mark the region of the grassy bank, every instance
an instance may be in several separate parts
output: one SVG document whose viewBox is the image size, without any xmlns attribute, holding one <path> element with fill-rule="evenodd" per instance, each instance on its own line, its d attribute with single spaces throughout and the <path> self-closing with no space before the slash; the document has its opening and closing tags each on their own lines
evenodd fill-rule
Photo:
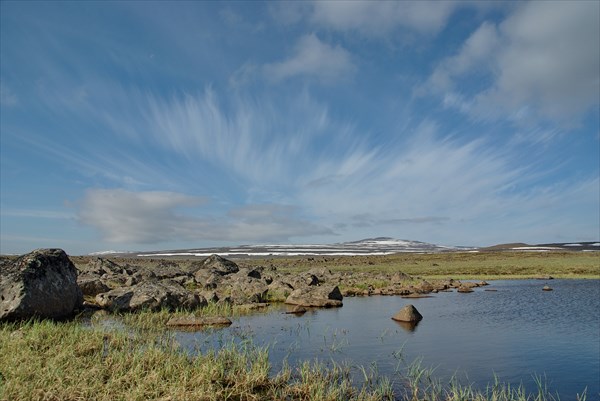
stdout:
<svg viewBox="0 0 600 401">
<path fill-rule="evenodd" d="M 431 378 L 431 370 L 421 368 L 418 364 L 411 365 L 402 375 L 391 380 L 367 369 L 360 370 L 364 376 L 364 383 L 351 382 L 351 367 L 306 362 L 296 367 L 285 367 L 278 372 L 272 372 L 267 350 L 249 345 L 230 344 L 219 350 L 191 356 L 181 350 L 171 336 L 164 333 L 153 335 L 145 331 L 130 330 L 126 331 L 109 331 L 84 326 L 76 322 L 63 323 L 45 321 L 16 324 L 0 324 L 0 399 L 5 400 L 287 400 L 446 400 L 450 401 L 467 400 L 552 400 L 541 382 L 538 394 L 527 395 L 522 388 L 514 388 L 494 381 L 484 393 L 454 382 L 443 385 Z"/>
<path fill-rule="evenodd" d="M 466 253 L 451 252 L 453 253 L 423 254 L 399 254 L 384 256 L 322 257 L 304 258 L 257 259 L 241 261 L 240 264 L 251 266 L 272 264 L 283 271 L 298 272 L 317 267 L 325 267 L 333 271 L 347 272 L 392 273 L 400 271 L 412 275 L 428 278 L 483 279 L 512 279 L 535 278 L 549 275 L 555 278 L 600 278 L 600 252 L 494 252 Z"/>
</svg>

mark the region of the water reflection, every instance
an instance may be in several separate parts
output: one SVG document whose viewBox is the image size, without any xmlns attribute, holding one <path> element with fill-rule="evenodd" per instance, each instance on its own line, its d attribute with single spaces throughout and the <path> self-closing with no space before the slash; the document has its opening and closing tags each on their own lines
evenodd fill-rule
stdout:
<svg viewBox="0 0 600 401">
<path fill-rule="evenodd" d="M 600 280 L 552 280 L 553 292 L 542 292 L 540 282 L 535 280 L 492 282 L 491 291 L 477 289 L 467 296 L 454 292 L 437 294 L 434 298 L 410 299 L 378 296 L 362 298 L 345 298 L 343 307 L 334 309 L 309 309 L 302 317 L 286 313 L 290 306 L 270 306 L 271 312 L 238 318 L 231 327 L 213 333 L 178 333 L 178 341 L 190 350 L 221 346 L 231 341 L 252 341 L 257 345 L 269 346 L 271 360 L 275 369 L 282 366 L 284 360 L 293 365 L 302 361 L 316 359 L 363 366 L 377 366 L 379 373 L 394 376 L 400 357 L 407 362 L 420 358 L 424 367 L 435 367 L 435 376 L 444 381 L 454 376 L 467 377 L 466 382 L 484 391 L 496 374 L 501 380 L 518 386 L 522 381 L 529 391 L 536 391 L 535 374 L 545 376 L 549 390 L 566 400 L 573 399 L 587 387 L 587 396 L 597 397 L 600 389 Z M 390 317 L 407 303 L 413 304 L 425 318 L 417 324 L 397 322 Z"/>
<path fill-rule="evenodd" d="M 396 324 L 406 331 L 410 333 L 415 332 L 419 323 L 420 322 L 405 322 L 397 321 L 392 319 Z"/>
</svg>

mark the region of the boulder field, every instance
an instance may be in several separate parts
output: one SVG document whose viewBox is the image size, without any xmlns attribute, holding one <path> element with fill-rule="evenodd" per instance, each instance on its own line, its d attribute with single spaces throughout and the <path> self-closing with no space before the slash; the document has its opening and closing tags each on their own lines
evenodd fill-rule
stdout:
<svg viewBox="0 0 600 401">
<path fill-rule="evenodd" d="M 282 302 L 300 307 L 341 307 L 345 296 L 394 295 L 421 295 L 462 287 L 466 284 L 450 279 L 430 282 L 401 273 L 332 272 L 325 268 L 314 268 L 298 273 L 278 271 L 275 265 L 244 267 L 215 254 L 203 260 L 185 260 L 151 259 L 138 264 L 136 259 L 76 258 L 76 266 L 61 249 L 40 249 L 15 259 L 0 258 L 0 320 L 22 319 L 36 316 L 44 318 L 65 318 L 84 307 L 99 308 L 114 312 L 134 312 L 142 310 L 169 310 L 201 308 L 211 302 L 224 302 L 237 305 L 263 305 L 269 302 Z M 388 284 L 377 288 L 367 284 L 369 281 Z M 467 283 L 468 289 L 488 283 Z"/>
</svg>

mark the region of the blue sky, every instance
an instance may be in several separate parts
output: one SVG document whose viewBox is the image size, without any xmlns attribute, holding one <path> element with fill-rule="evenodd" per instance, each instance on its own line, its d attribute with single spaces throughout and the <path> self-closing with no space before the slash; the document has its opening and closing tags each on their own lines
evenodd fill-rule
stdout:
<svg viewBox="0 0 600 401">
<path fill-rule="evenodd" d="M 149 250 L 260 243 L 330 243 L 376 236 L 388 236 L 451 245 L 488 245 L 505 242 L 597 241 L 600 237 L 599 130 L 600 62 L 600 3 L 592 1 L 478 2 L 70 2 L 2 2 L 1 6 L 1 120 L 1 247 L 1 253 L 20 253 L 41 247 L 61 247 L 73 255 L 103 250 Z"/>
</svg>

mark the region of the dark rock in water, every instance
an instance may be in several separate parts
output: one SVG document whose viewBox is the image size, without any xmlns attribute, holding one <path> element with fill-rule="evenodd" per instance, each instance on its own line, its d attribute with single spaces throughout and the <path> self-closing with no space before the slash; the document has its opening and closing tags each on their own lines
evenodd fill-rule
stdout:
<svg viewBox="0 0 600 401">
<path fill-rule="evenodd" d="M 545 286 L 541 289 L 544 291 L 550 291 L 554 290 L 550 287 L 546 285 L 547 286 Z"/>
<path fill-rule="evenodd" d="M 69 316 L 82 305 L 83 299 L 82 292 L 77 283 L 77 270 L 65 252 L 60 249 L 40 249 L 22 256 L 10 263 L 5 263 L 0 271 L 0 320 L 26 319 L 31 317 L 54 318 L 63 318 Z"/>
<path fill-rule="evenodd" d="M 172 280 L 167 279 L 156 282 L 142 283 L 129 287 L 121 287 L 102 294 L 98 294 L 95 299 L 98 305 L 111 311 L 132 312 L 143 310 L 151 310 L 156 311 L 162 309 L 167 309 L 172 311 L 178 309 L 192 309 L 207 305 L 207 301 L 202 297 L 194 293 L 188 291 L 176 282 Z"/>
<path fill-rule="evenodd" d="M 474 292 L 472 288 L 468 286 L 463 286 L 462 284 L 459 288 L 458 286 L 457 292 L 464 293 L 470 293 Z"/>
<path fill-rule="evenodd" d="M 395 314 L 391 319 L 402 322 L 417 322 L 423 319 L 423 317 L 413 305 L 409 304 L 403 307 L 400 311 Z"/>
<path fill-rule="evenodd" d="M 308 307 L 339 307 L 343 305 L 342 301 L 343 297 L 338 287 L 336 286 L 311 286 L 294 290 L 287 298 L 285 302 L 286 304 L 290 304 Z"/>
<path fill-rule="evenodd" d="M 169 327 L 200 328 L 206 326 L 228 326 L 232 324 L 231 320 L 225 317 L 206 317 L 186 316 L 181 317 L 173 317 L 165 324 Z"/>
<path fill-rule="evenodd" d="M 219 255 L 213 254 L 206 259 L 202 264 L 202 268 L 207 269 L 211 269 L 222 275 L 226 275 L 238 272 L 239 268 L 236 263 L 227 259 L 220 257 Z"/>
</svg>

